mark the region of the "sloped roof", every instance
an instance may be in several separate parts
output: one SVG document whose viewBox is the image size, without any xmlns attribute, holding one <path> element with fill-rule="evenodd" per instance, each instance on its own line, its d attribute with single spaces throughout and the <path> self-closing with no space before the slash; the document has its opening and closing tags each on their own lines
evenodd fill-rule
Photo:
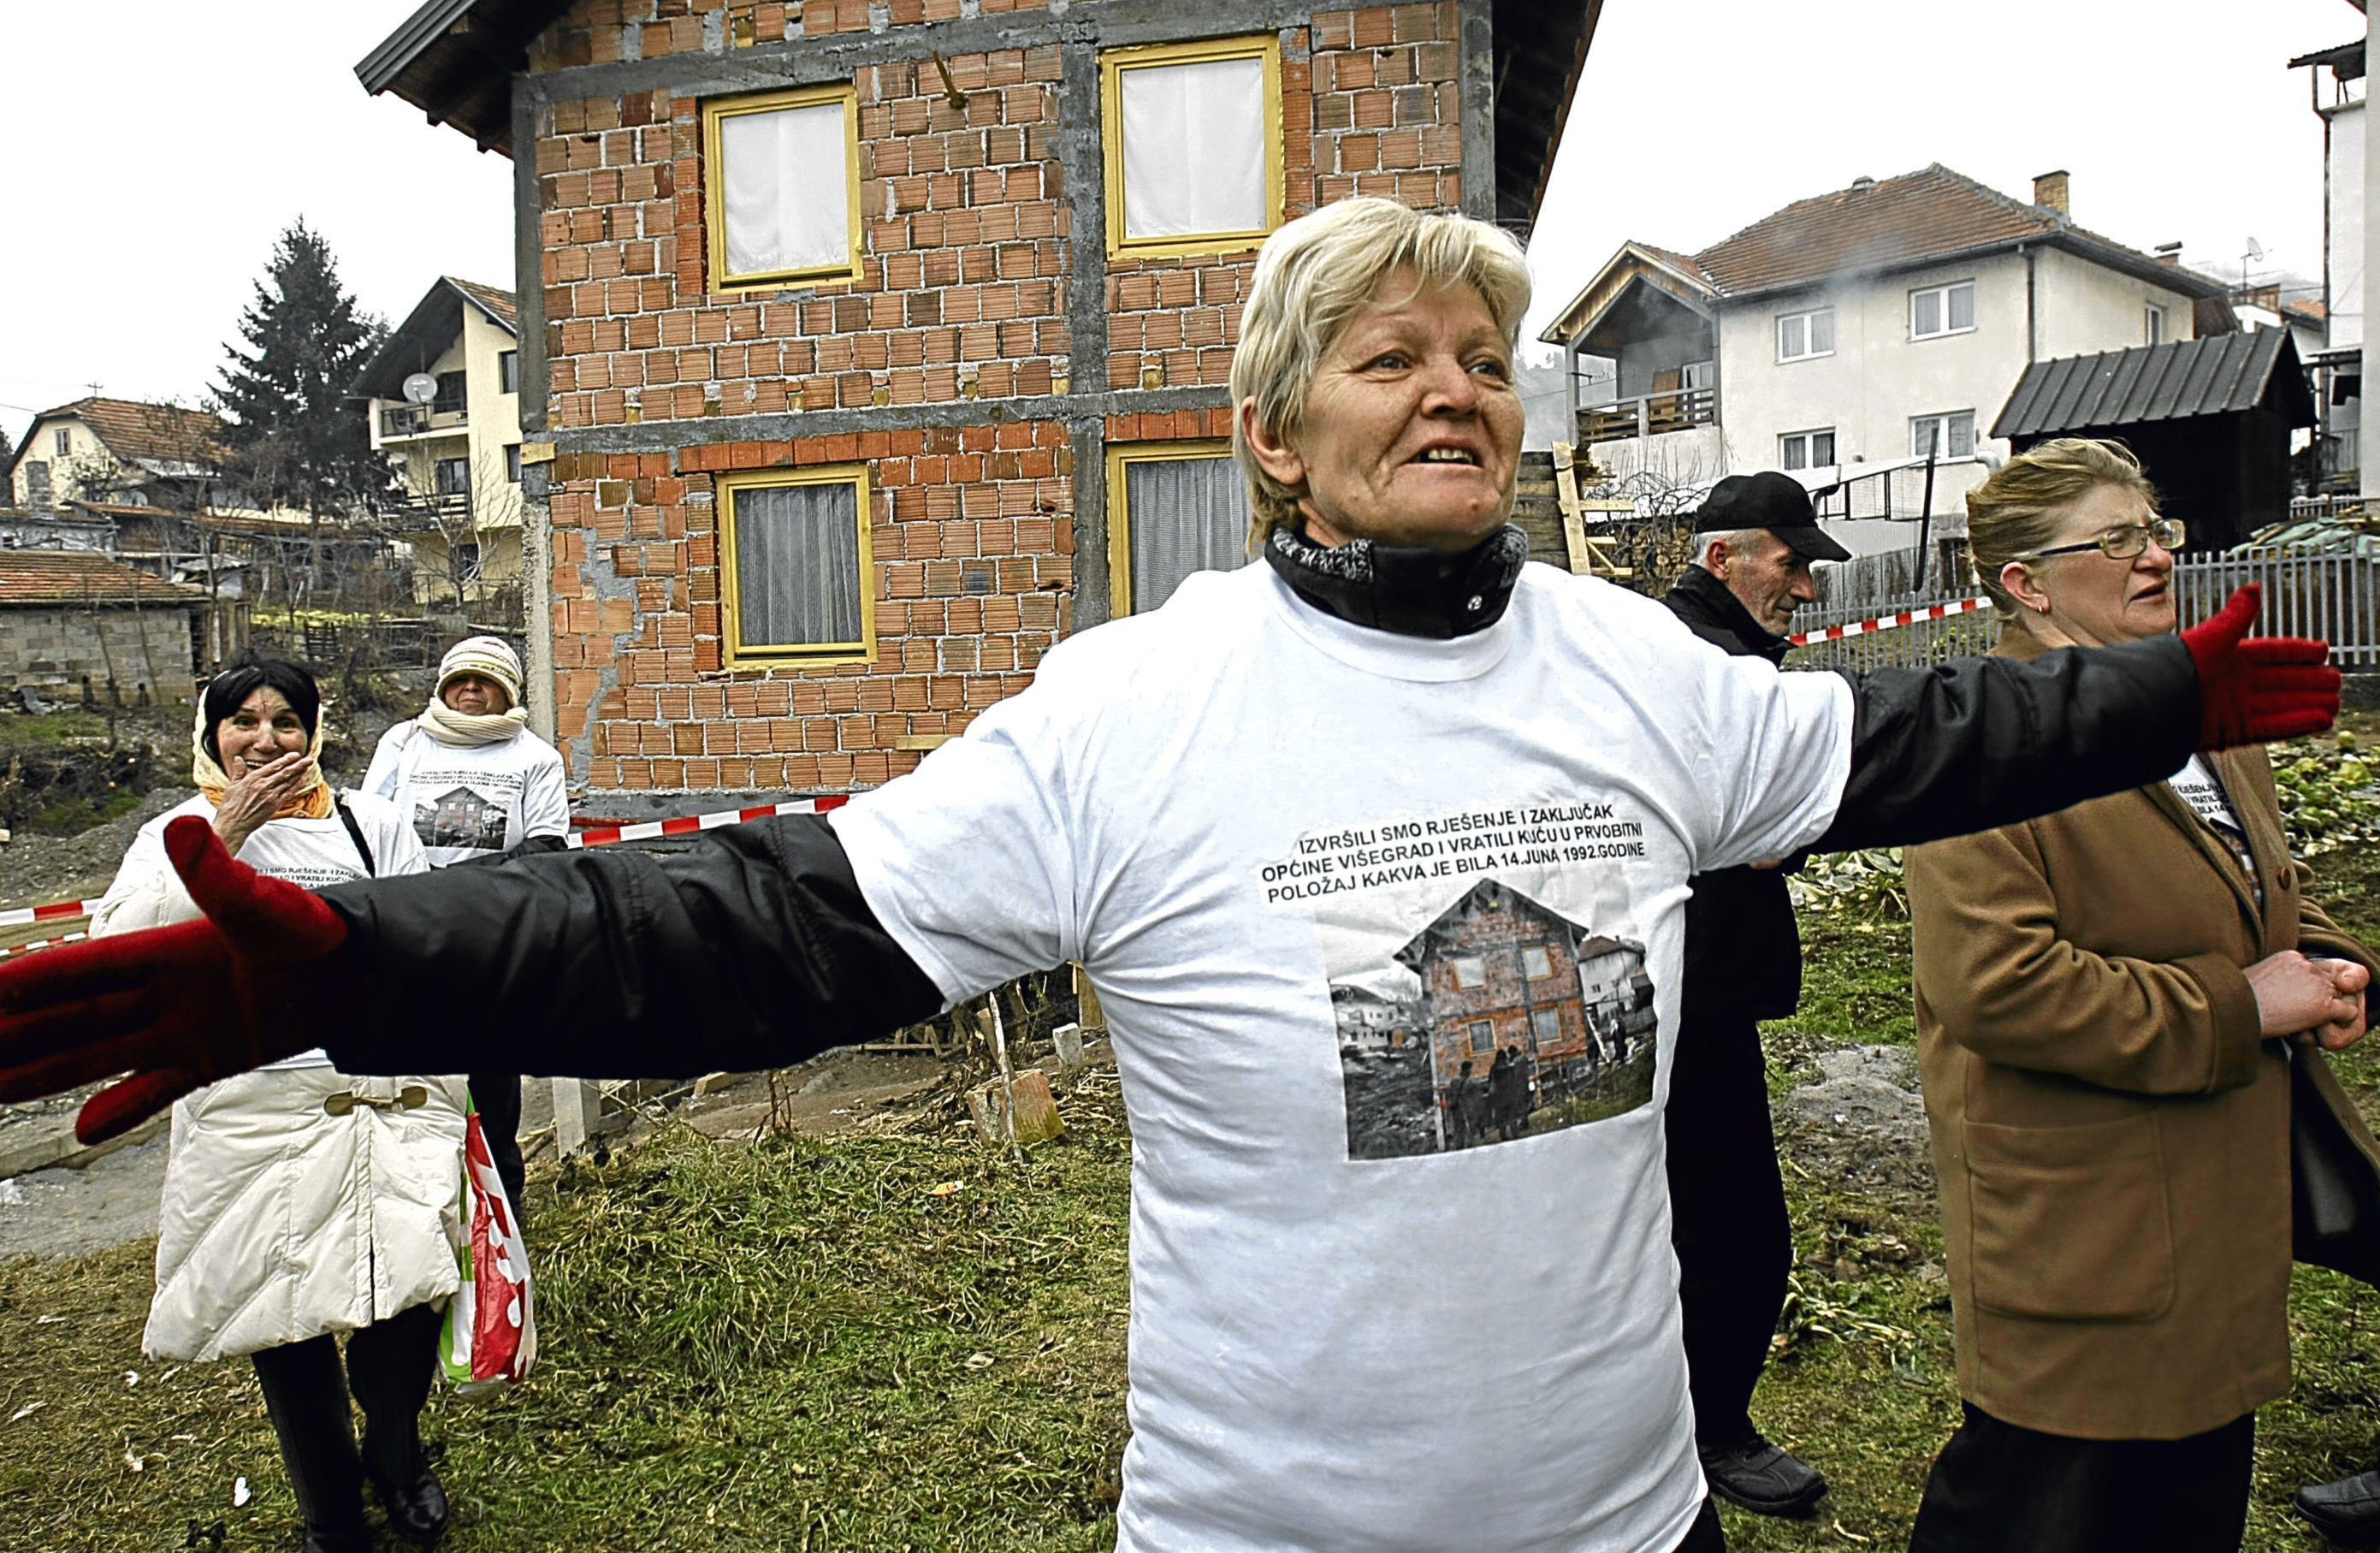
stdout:
<svg viewBox="0 0 2380 1553">
<path fill-rule="evenodd" d="M 83 604 L 154 603 L 167 605 L 205 601 L 203 589 L 161 580 L 91 551 L 0 550 L 0 607 Z"/>
<path fill-rule="evenodd" d="M 2015 200 L 1936 163 L 1921 170 L 1795 201 L 1694 256 L 1694 261 L 1724 296 L 1740 297 L 1807 285 L 1839 274 L 1899 269 L 2033 240 L 2053 240 L 2107 265 L 2152 279 L 2183 295 L 2220 295 L 2225 285 L 2087 231 L 2056 210 Z"/>
<path fill-rule="evenodd" d="M 2309 53 L 2291 59 L 2288 67 L 2296 68 L 2309 66 L 2330 67 L 2341 81 L 2362 79 L 2365 71 L 2365 47 L 2363 39 L 2357 39 L 2348 43 Z"/>
<path fill-rule="evenodd" d="M 34 429 L 50 420 L 79 419 L 113 455 L 125 462 L 207 463 L 223 456 L 222 440 L 228 423 L 212 413 L 170 405 L 160 405 L 93 395 L 49 409 L 35 417 Z M 30 431 L 17 455 L 21 458 L 34 441 Z"/>
<path fill-rule="evenodd" d="M 517 339 L 518 331 L 516 294 L 492 285 L 441 275 L 402 323 L 393 330 L 347 390 L 358 397 L 401 398 L 403 379 L 414 372 L 423 370 L 449 349 L 462 330 L 461 306 L 472 306 Z"/>
<path fill-rule="evenodd" d="M 2272 393 L 2294 427 L 2315 424 L 2314 407 L 2288 329 L 2271 328 L 2034 363 L 2028 368 L 1990 430 L 1993 437 L 2023 437 L 2240 412 L 2258 406 Z"/>
<path fill-rule="evenodd" d="M 514 292 L 494 286 L 445 275 L 443 280 L 478 305 L 491 319 L 516 335 L 518 332 L 516 297 Z"/>
<path fill-rule="evenodd" d="M 1551 344 L 1585 333 L 1620 293 L 1606 283 L 1634 257 L 1649 257 L 1707 288 L 1719 300 L 1731 301 L 1807 287 L 1833 278 L 1905 269 L 2032 243 L 2053 245 L 2193 298 L 2221 298 L 2226 284 L 2082 229 L 2055 210 L 2021 201 L 1937 164 L 1913 173 L 1871 181 L 1793 202 L 1690 257 L 1638 241 L 1627 241 L 1538 337 Z"/>
</svg>

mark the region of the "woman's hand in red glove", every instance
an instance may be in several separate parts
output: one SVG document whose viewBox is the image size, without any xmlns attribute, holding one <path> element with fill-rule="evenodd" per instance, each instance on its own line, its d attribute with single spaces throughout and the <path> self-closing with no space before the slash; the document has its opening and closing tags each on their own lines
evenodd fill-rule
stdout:
<svg viewBox="0 0 2380 1553">
<path fill-rule="evenodd" d="M 2339 707 L 2340 673 L 2327 663 L 2328 645 L 2322 640 L 2296 637 L 2245 637 L 2259 610 L 2260 588 L 2251 583 L 2237 590 L 2219 613 L 2180 635 L 2198 671 L 2202 713 L 2199 748 L 2214 750 L 2244 744 L 2273 742 L 2323 731 L 2333 725 Z"/>
<path fill-rule="evenodd" d="M 90 1098 L 78 1119 L 77 1136 L 89 1145 L 117 1134 L 204 1085 L 319 1045 L 322 1025 L 338 1016 L 329 998 L 328 957 L 346 940 L 346 924 L 319 897 L 293 883 L 266 877 L 232 858 L 206 819 L 186 815 L 167 827 L 165 849 L 204 919 L 50 949 L 0 967 L 0 1101 L 17 1101 L 58 1092 L 117 1074 L 130 1074 Z"/>
</svg>

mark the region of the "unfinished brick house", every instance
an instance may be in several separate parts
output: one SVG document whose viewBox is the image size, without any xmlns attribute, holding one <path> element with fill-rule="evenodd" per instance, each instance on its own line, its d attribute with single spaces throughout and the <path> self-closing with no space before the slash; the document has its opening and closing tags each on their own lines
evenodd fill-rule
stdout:
<svg viewBox="0 0 2380 1553">
<path fill-rule="evenodd" d="M 1335 11 L 1281 0 L 431 0 L 357 68 L 367 89 L 391 92 L 516 162 L 522 422 L 532 531 L 547 549 L 532 574 L 532 710 L 604 809 L 637 793 L 807 793 L 880 784 L 1027 680 L 1044 650 L 1067 632 L 1160 602 L 1187 571 L 1244 561 L 1246 497 L 1228 459 L 1226 372 L 1257 244 L 1284 219 L 1360 192 L 1530 227 L 1600 0 L 1457 0 Z"/>
</svg>

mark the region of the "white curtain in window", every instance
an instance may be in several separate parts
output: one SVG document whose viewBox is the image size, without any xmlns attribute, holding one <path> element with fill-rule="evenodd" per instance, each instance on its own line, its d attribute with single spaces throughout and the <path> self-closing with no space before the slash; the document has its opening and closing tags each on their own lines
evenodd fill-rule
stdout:
<svg viewBox="0 0 2380 1553">
<path fill-rule="evenodd" d="M 1129 239 L 1261 230 L 1267 227 L 1264 62 L 1257 57 L 1126 68 L 1119 73 L 1124 192 L 1123 234 Z"/>
<path fill-rule="evenodd" d="M 1835 348 L 1835 319 L 1832 310 L 1828 309 L 1811 313 L 1809 322 L 1809 348 L 1811 355 L 1831 354 Z"/>
<path fill-rule="evenodd" d="M 1937 291 L 1922 291 L 1912 294 L 1912 333 L 1918 335 L 1929 335 L 1942 332 L 1941 314 L 1941 294 Z"/>
<path fill-rule="evenodd" d="M 1175 460 L 1135 460 L 1125 465 L 1125 487 L 1132 564 L 1132 604 L 1135 613 L 1157 609 L 1195 571 L 1232 569 L 1248 562 L 1245 547 L 1252 518 L 1245 478 L 1230 457 L 1203 457 Z"/>
<path fill-rule="evenodd" d="M 1974 288 L 1971 284 L 1950 287 L 1947 294 L 1949 326 L 1951 330 L 1972 329 L 1974 325 Z"/>
<path fill-rule="evenodd" d="M 837 483 L 737 490 L 733 495 L 738 613 L 736 634 L 740 648 L 857 642 L 862 638 L 861 587 L 856 485 Z"/>
<path fill-rule="evenodd" d="M 787 109 L 725 115 L 719 121 L 728 273 L 748 275 L 847 264 L 850 256 L 847 146 L 841 102 Z"/>
</svg>

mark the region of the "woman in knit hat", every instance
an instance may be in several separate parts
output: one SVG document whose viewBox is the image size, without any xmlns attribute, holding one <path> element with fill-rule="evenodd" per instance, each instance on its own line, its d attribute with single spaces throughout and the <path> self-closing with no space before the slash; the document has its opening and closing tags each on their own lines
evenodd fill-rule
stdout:
<svg viewBox="0 0 2380 1553">
<path fill-rule="evenodd" d="M 380 741 L 363 783 L 363 791 L 390 799 L 411 821 L 431 867 L 482 861 L 512 854 L 560 850 L 569 832 L 569 811 L 564 764 L 556 749 L 527 726 L 521 661 L 499 637 L 479 636 L 458 642 L 443 657 L 435 695 L 420 715 L 393 726 Z M 498 1172 L 518 1214 L 523 1214 L 523 1165 L 516 1138 L 521 1102 L 518 1074 L 471 1074 L 470 1083 Z"/>
</svg>

